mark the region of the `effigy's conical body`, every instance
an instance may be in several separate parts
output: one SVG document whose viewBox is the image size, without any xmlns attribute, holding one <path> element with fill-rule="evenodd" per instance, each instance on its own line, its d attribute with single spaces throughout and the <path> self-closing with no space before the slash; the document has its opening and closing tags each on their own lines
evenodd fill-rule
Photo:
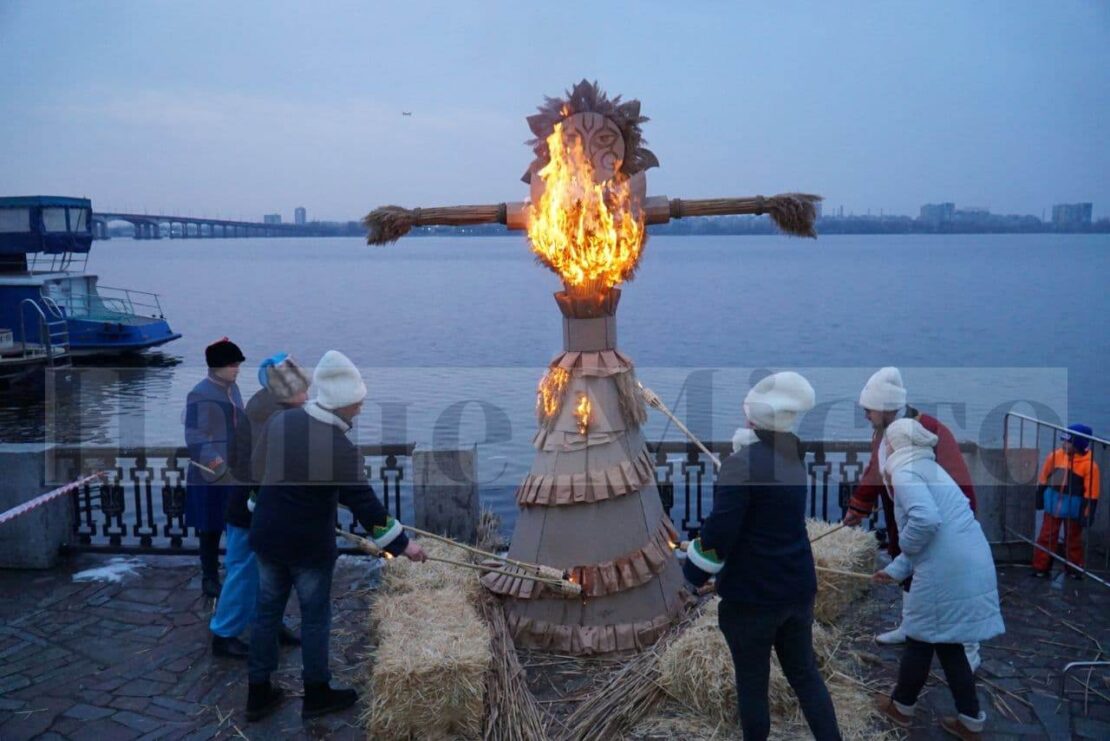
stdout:
<svg viewBox="0 0 1110 741">
<path fill-rule="evenodd" d="M 640 430 L 646 414 L 635 380 L 632 362 L 616 349 L 615 312 L 620 292 L 615 288 L 591 296 L 555 294 L 564 318 L 564 351 L 554 359 L 541 385 L 537 408 L 541 425 L 534 441 L 536 455 L 533 467 L 517 490 L 519 510 L 509 557 L 565 569 L 582 588 L 581 597 L 564 596 L 534 581 L 492 574 L 483 579 L 487 587 L 505 598 L 506 615 L 517 646 L 583 655 L 639 650 L 653 644 L 684 607 L 680 570 L 670 543 L 679 539 L 662 506 L 654 478 L 654 465 Z"/>
</svg>

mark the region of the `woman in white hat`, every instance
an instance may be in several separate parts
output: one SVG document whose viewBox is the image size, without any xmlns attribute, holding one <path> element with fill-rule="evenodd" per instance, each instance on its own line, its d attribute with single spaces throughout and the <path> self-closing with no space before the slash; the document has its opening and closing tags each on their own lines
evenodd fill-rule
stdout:
<svg viewBox="0 0 1110 741">
<path fill-rule="evenodd" d="M 807 482 L 800 439 L 793 432 L 799 415 L 814 407 L 815 392 L 805 378 L 791 371 L 769 375 L 753 387 L 743 402 L 748 424 L 734 436 L 734 453 L 723 462 L 715 485 L 713 511 L 702 525 L 701 536 L 690 544 L 683 573 L 691 584 L 699 586 L 715 575 L 720 602 L 718 623 L 733 656 L 737 679 L 739 714 L 745 740 L 768 738 L 770 730 L 768 690 L 772 646 L 817 741 L 840 739 L 834 707 L 817 665 L 812 645 L 813 604 L 816 593 L 816 573 L 806 528 Z"/>
<path fill-rule="evenodd" d="M 927 679 L 934 654 L 938 656 L 959 715 L 942 718 L 941 727 L 948 733 L 962 739 L 978 739 L 986 720 L 976 695 L 974 675 L 962 644 L 990 639 L 1004 632 L 991 550 L 963 492 L 949 474 L 937 463 L 934 449 L 939 438 L 915 420 L 902 418 L 888 425 L 883 440 L 886 452 L 883 474 L 891 487 L 902 552 L 885 568 L 874 575 L 876 582 L 894 584 L 913 576 L 913 588 L 904 596 L 903 621 L 906 642 L 896 687 L 890 695 L 877 695 L 875 704 L 882 713 L 902 727 L 910 726 L 917 698 Z"/>
</svg>

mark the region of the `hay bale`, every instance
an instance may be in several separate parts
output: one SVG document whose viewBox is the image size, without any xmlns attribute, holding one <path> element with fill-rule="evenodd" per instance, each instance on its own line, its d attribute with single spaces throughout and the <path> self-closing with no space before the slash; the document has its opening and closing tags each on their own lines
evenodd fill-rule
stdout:
<svg viewBox="0 0 1110 741">
<path fill-rule="evenodd" d="M 845 527 L 811 544 L 815 563 L 822 567 L 853 572 L 871 573 L 873 569 L 876 543 L 873 533 L 853 527 Z M 817 571 L 818 589 L 814 607 L 815 619 L 827 625 L 834 625 L 848 606 L 866 594 L 870 588 L 870 583 L 864 580 L 822 571 Z M 837 524 L 812 519 L 807 521 L 807 531 L 811 541 L 833 529 Z"/>
<path fill-rule="evenodd" d="M 702 615 L 678 638 L 669 645 L 660 659 L 660 682 L 668 694 L 680 703 L 679 713 L 693 711 L 711 724 L 715 731 L 728 735 L 738 726 L 737 701 L 734 666 L 725 640 L 717 625 L 719 598 L 706 605 Z M 838 633 L 815 622 L 813 629 L 813 643 L 819 667 L 831 694 L 844 738 L 862 739 L 872 735 L 870 693 L 850 680 L 847 664 L 836 655 L 840 647 Z M 796 699 L 772 650 L 769 689 L 769 700 L 773 723 L 773 736 L 780 738 L 807 737 L 808 730 Z"/>
<path fill-rule="evenodd" d="M 457 591 L 465 595 L 475 603 L 481 591 L 479 572 L 439 562 L 414 563 L 405 558 L 394 558 L 385 563 L 382 573 L 382 590 L 389 594 L 403 594 L 411 592 L 427 592 L 432 590 L 445 589 Z M 466 560 L 467 554 L 461 550 L 440 542 L 428 539 L 418 539 L 420 544 L 429 556 L 462 560 Z"/>
<path fill-rule="evenodd" d="M 415 738 L 475 738 L 480 736 L 484 715 L 485 676 L 491 665 L 490 633 L 465 591 L 449 588 L 382 595 L 371 610 L 379 641 L 369 683 L 373 701 L 363 720 L 371 737 L 396 739 Z"/>
<path fill-rule="evenodd" d="M 715 722 L 728 724 L 736 722 L 737 697 L 733 662 L 723 635 L 717 626 L 719 599 L 714 599 L 706 606 L 702 615 L 678 638 L 669 646 L 660 659 L 661 681 L 668 692 L 681 702 Z M 772 713 L 778 716 L 786 715 L 798 703 L 772 651 L 769 692 Z M 819 665 L 825 665 L 835 649 L 835 640 L 831 633 L 816 623 L 813 629 L 813 642 Z"/>
</svg>

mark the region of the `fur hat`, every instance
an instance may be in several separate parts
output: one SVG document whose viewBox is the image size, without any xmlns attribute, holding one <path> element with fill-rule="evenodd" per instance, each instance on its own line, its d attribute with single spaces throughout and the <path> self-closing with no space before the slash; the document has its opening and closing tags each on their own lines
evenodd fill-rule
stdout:
<svg viewBox="0 0 1110 741">
<path fill-rule="evenodd" d="M 286 401 L 307 390 L 310 382 L 307 372 L 290 356 L 286 353 L 282 352 L 265 359 L 259 369 L 259 380 L 261 385 L 268 390 L 279 401 Z"/>
<path fill-rule="evenodd" d="M 339 351 L 329 350 L 321 359 L 315 369 L 312 382 L 316 389 L 315 401 L 319 406 L 329 410 L 333 410 L 360 402 L 366 397 L 367 390 L 360 373 L 348 357 Z"/>
<path fill-rule="evenodd" d="M 242 362 L 246 359 L 237 345 L 230 341 L 226 336 L 209 345 L 205 350 L 205 357 L 208 368 L 221 368 Z"/>
<path fill-rule="evenodd" d="M 773 431 L 788 432 L 792 430 L 799 414 L 811 410 L 815 404 L 815 391 L 805 378 L 796 372 L 788 371 L 772 374 L 762 379 L 749 391 L 743 403 L 744 412 L 748 420 L 754 428 Z"/>
<path fill-rule="evenodd" d="M 884 367 L 872 375 L 862 389 L 859 399 L 859 404 L 865 409 L 875 411 L 895 411 L 904 407 L 907 400 L 907 393 L 899 370 L 894 367 Z"/>
</svg>

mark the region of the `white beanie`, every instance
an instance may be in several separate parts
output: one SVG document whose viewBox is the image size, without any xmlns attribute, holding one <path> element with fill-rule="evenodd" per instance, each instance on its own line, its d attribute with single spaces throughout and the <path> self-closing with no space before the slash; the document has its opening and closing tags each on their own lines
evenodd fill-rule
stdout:
<svg viewBox="0 0 1110 741">
<path fill-rule="evenodd" d="M 874 411 L 894 411 L 902 408 L 906 405 L 907 395 L 899 370 L 894 367 L 884 367 L 871 376 L 862 390 L 859 399 L 859 403 L 863 408 Z"/>
<path fill-rule="evenodd" d="M 367 389 L 357 368 L 343 353 L 330 349 L 318 362 L 313 375 L 313 385 L 316 389 L 316 402 L 319 406 L 329 410 L 333 410 L 360 402 L 367 396 Z"/>
<path fill-rule="evenodd" d="M 885 430 L 884 438 L 892 449 L 896 451 L 907 447 L 924 448 L 932 448 L 936 446 L 939 440 L 938 436 L 929 431 L 916 420 L 909 418 L 902 418 L 891 423 Z"/>
<path fill-rule="evenodd" d="M 748 420 L 754 428 L 773 431 L 786 432 L 793 430 L 798 414 L 813 409 L 815 402 L 815 392 L 807 380 L 798 373 L 788 371 L 772 374 L 762 379 L 751 389 L 745 398 L 743 405 L 744 412 Z"/>
</svg>

